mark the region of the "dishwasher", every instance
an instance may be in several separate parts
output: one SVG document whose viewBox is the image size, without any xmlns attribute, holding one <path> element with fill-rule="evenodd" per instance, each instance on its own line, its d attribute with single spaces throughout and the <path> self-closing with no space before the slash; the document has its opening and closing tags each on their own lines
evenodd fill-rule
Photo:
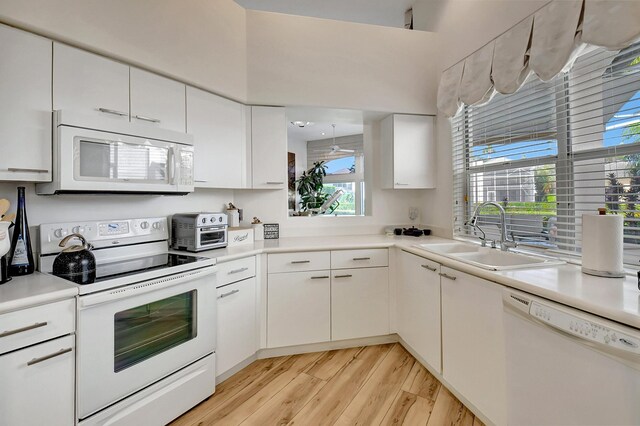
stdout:
<svg viewBox="0 0 640 426">
<path fill-rule="evenodd" d="M 503 289 L 503 297 L 505 336 L 507 391 L 507 417 L 509 425 L 640 425 L 640 331 L 600 317 L 512 289 Z"/>
</svg>

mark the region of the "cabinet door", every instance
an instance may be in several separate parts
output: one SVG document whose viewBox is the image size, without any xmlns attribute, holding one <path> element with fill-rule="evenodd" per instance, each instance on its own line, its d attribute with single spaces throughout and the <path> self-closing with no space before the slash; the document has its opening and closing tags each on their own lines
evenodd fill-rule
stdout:
<svg viewBox="0 0 640 426">
<path fill-rule="evenodd" d="M 449 268 L 441 267 L 442 307 L 443 376 L 449 383 L 484 414 L 495 424 L 505 424 L 506 399 L 505 356 L 502 297 L 501 286 L 482 279 Z"/>
<path fill-rule="evenodd" d="M 66 426 L 74 424 L 74 416 L 75 361 L 74 336 L 66 336 L 0 356 L 0 388 L 2 395 L 0 402 L 1 423 L 8 426 L 29 425 L 57 425 Z"/>
<path fill-rule="evenodd" d="M 187 87 L 187 133 L 194 135 L 195 157 L 195 181 L 196 187 L 216 188 L 244 188 L 248 187 L 247 176 L 247 158 L 246 107 L 241 104 L 192 87 Z"/>
<path fill-rule="evenodd" d="M 186 129 L 185 93 L 186 85 L 137 68 L 130 68 L 130 89 L 131 121 L 152 126 L 185 133 Z"/>
<path fill-rule="evenodd" d="M 436 158 L 434 130 L 434 117 L 430 116 L 410 115 L 393 115 L 393 188 L 400 189 L 416 189 L 435 188 L 436 178 Z"/>
<path fill-rule="evenodd" d="M 125 121 L 129 121 L 129 67 L 124 64 L 90 53 L 54 42 L 53 63 L 53 110 L 70 110 L 86 114 L 102 116 Z"/>
<path fill-rule="evenodd" d="M 330 271 L 324 271 L 268 274 L 267 337 L 267 347 L 278 347 L 331 341 L 331 298 Z"/>
<path fill-rule="evenodd" d="M 0 138 L 2 142 L 2 154 L 0 154 L 0 180 L 35 181 L 50 181 L 52 161 L 51 152 L 51 66 L 52 42 L 25 32 L 0 25 L 0 55 L 2 63 L 0 67 Z"/>
<path fill-rule="evenodd" d="M 332 272 L 331 285 L 331 307 L 332 329 L 332 340 L 338 340 L 385 335 L 389 334 L 389 290 L 388 267 L 375 268 L 347 269 Z"/>
<path fill-rule="evenodd" d="M 256 353 L 257 346 L 256 311 L 256 278 L 251 278 L 235 283 L 217 289 L 217 316 L 216 376 L 219 376 Z"/>
<path fill-rule="evenodd" d="M 440 286 L 440 265 L 436 263 L 407 252 L 401 251 L 398 257 L 398 269 L 399 273 L 397 306 L 398 330 L 400 337 L 426 361 L 436 371 L 441 372 L 441 353 Z"/>
<path fill-rule="evenodd" d="M 252 134 L 252 176 L 253 188 L 260 189 L 283 189 L 287 187 L 287 133 L 285 109 L 280 107 L 253 107 L 251 112 Z"/>
</svg>

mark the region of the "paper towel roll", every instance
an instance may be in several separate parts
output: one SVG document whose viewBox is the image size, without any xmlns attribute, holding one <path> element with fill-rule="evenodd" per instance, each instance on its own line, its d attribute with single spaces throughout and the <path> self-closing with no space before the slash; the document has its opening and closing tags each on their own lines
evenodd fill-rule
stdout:
<svg viewBox="0 0 640 426">
<path fill-rule="evenodd" d="M 624 277 L 623 258 L 623 217 L 618 215 L 600 215 L 584 214 L 582 217 L 582 272 L 587 274 L 606 277 Z"/>
</svg>

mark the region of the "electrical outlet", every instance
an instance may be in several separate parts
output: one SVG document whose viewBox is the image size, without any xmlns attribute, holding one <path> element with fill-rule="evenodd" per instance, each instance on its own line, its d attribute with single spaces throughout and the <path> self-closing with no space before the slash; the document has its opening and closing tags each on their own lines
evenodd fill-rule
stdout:
<svg viewBox="0 0 640 426">
<path fill-rule="evenodd" d="M 418 218 L 420 213 L 418 208 L 416 207 L 409 207 L 409 218 L 412 222 Z"/>
</svg>

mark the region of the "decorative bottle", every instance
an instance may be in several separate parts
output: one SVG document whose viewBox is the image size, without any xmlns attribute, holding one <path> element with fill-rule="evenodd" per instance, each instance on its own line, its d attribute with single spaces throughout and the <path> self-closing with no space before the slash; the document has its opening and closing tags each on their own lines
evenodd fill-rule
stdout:
<svg viewBox="0 0 640 426">
<path fill-rule="evenodd" d="M 34 272 L 35 267 L 26 211 L 25 194 L 25 187 L 18 187 L 18 205 L 10 252 L 9 255 L 9 276 L 18 276 L 30 274 Z"/>
</svg>

